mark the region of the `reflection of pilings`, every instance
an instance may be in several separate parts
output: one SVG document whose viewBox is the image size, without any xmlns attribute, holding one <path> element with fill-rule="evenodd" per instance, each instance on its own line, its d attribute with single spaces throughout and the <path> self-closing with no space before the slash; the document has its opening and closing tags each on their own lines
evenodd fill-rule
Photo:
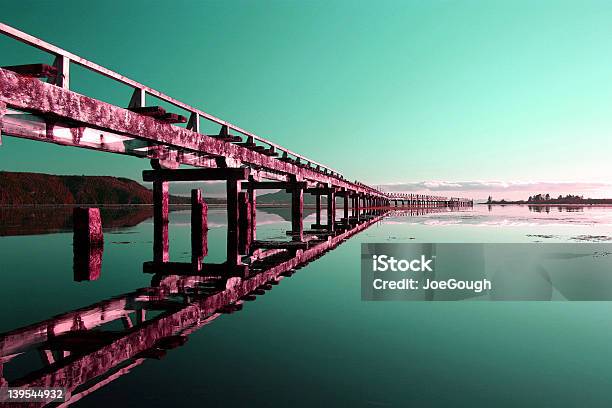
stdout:
<svg viewBox="0 0 612 408">
<path fill-rule="evenodd" d="M 75 243 L 73 246 L 73 277 L 76 282 L 85 281 L 91 281 L 96 280 L 100 277 L 101 271 L 103 251 L 103 246 L 99 245 L 94 245 L 96 246 Z"/>
<path fill-rule="evenodd" d="M 242 309 L 242 300 L 251 300 L 273 287 L 269 282 L 277 283 L 297 269 L 321 256 L 347 239 L 378 221 L 383 216 L 377 216 L 343 233 L 330 237 L 307 249 L 281 252 L 274 250 L 271 255 L 253 263 L 252 267 L 257 273 L 244 279 L 238 277 L 213 279 L 200 276 L 178 276 L 154 277 L 155 287 L 146 288 L 59 316 L 53 319 L 0 335 L 0 356 L 5 364 L 21 353 L 34 348 L 57 352 L 57 359 L 42 368 L 23 377 L 9 382 L 8 386 L 37 387 L 63 387 L 67 389 L 69 402 L 77 388 L 87 384 L 88 390 L 94 390 L 120 375 L 128 374 L 128 370 L 120 370 L 128 360 L 138 364 L 144 358 L 161 358 L 167 349 L 182 345 L 186 340 L 186 335 L 217 317 L 219 312 L 229 313 Z M 104 331 L 102 325 L 118 320 L 127 322 L 123 331 L 114 330 Z M 163 312 L 143 323 L 138 317 L 145 310 L 159 310 Z"/>
<path fill-rule="evenodd" d="M 424 215 L 434 213 L 455 212 L 470 211 L 466 208 L 454 207 L 445 207 L 415 207 L 400 209 L 400 208 L 389 211 L 386 215 L 388 217 L 404 217 Z"/>
<path fill-rule="evenodd" d="M 398 194 L 390 194 L 386 199 L 381 199 L 374 197 L 372 198 L 374 205 L 381 205 L 378 203 L 391 207 L 402 207 L 406 206 L 413 207 L 431 208 L 442 207 L 473 207 L 473 200 L 469 199 L 426 195 L 397 193 Z"/>
</svg>

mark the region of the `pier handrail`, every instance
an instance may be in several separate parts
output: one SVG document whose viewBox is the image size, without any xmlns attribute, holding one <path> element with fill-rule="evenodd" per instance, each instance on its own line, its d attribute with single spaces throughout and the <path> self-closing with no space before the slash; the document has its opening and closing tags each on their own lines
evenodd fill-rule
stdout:
<svg viewBox="0 0 612 408">
<path fill-rule="evenodd" d="M 140 91 L 155 97 L 176 107 L 183 109 L 192 114 L 196 114 L 205 119 L 228 128 L 276 149 L 281 152 L 299 159 L 310 166 L 319 167 L 322 171 L 326 171 L 331 175 L 340 178 L 344 178 L 342 174 L 336 170 L 292 151 L 273 142 L 248 131 L 208 113 L 173 98 L 163 93 L 122 75 L 109 69 L 74 54 L 10 26 L 0 22 L 0 33 L 26 44 L 34 47 L 58 57 L 62 57 L 68 60 L 63 64 L 75 63 L 92 71 L 134 88 L 135 91 Z M 378 191 L 373 188 L 372 191 Z"/>
</svg>

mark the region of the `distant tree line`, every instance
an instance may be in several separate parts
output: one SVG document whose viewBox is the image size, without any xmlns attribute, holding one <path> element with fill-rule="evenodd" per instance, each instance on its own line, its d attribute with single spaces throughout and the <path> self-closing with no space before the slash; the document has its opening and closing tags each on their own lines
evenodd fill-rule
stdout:
<svg viewBox="0 0 612 408">
<path fill-rule="evenodd" d="M 533 205 L 542 204 L 581 204 L 585 205 L 592 204 L 605 204 L 607 205 L 612 204 L 612 199 L 598 199 L 586 198 L 582 195 L 578 195 L 568 194 L 564 196 L 560 195 L 556 198 L 552 197 L 549 193 L 544 194 L 538 194 L 531 196 L 526 200 L 508 201 L 504 199 L 498 200 L 494 200 L 490 195 L 485 203 L 490 204 L 535 204 Z"/>
<path fill-rule="evenodd" d="M 585 200 L 583 196 L 574 195 L 570 194 L 566 195 L 567 196 L 560 195 L 556 198 L 551 197 L 547 192 L 546 194 L 538 194 L 533 196 L 529 196 L 527 203 L 548 203 L 552 202 L 557 203 L 579 203 Z"/>
</svg>

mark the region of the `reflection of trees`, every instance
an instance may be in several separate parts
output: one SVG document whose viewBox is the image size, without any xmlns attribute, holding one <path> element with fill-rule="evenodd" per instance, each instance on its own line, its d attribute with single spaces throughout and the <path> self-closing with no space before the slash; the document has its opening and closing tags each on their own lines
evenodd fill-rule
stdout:
<svg viewBox="0 0 612 408">
<path fill-rule="evenodd" d="M 561 206 L 539 205 L 529 205 L 528 208 L 530 211 L 539 213 L 543 212 L 550 213 L 551 208 L 555 208 L 560 212 L 584 212 L 584 206 Z"/>
<path fill-rule="evenodd" d="M 72 221 L 73 207 L 68 206 L 60 207 L 8 207 L 0 208 L 0 236 L 27 235 L 52 233 L 72 230 Z M 101 207 L 101 212 L 104 228 L 109 229 L 121 228 L 134 226 L 153 216 L 153 207 L 148 205 L 142 206 Z"/>
</svg>

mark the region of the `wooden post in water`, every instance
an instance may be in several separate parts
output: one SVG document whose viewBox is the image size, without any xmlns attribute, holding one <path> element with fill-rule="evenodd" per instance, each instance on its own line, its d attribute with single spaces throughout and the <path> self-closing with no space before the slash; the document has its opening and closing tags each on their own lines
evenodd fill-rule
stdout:
<svg viewBox="0 0 612 408">
<path fill-rule="evenodd" d="M 161 180 L 157 180 L 153 182 L 154 225 L 154 262 L 169 262 L 169 248 L 168 225 L 169 220 L 168 216 L 169 212 L 169 182 Z"/>
<path fill-rule="evenodd" d="M 240 188 L 237 179 L 228 179 L 226 184 L 227 218 L 228 223 L 227 228 L 227 261 L 229 266 L 236 266 L 240 264 L 241 260 L 238 249 L 239 243 L 239 231 L 238 227 L 239 219 L 239 192 Z"/>
<path fill-rule="evenodd" d="M 316 225 L 321 225 L 321 196 L 320 194 L 316 194 L 315 197 L 316 211 L 315 209 L 316 215 Z"/>
<path fill-rule="evenodd" d="M 250 215 L 250 220 L 249 231 L 251 242 L 256 239 L 256 189 L 252 188 L 248 188 L 248 195 Z"/>
<path fill-rule="evenodd" d="M 294 183 L 291 190 L 292 200 L 292 210 L 291 214 L 292 224 L 292 235 L 294 241 L 303 241 L 303 196 L 304 190 L 301 183 Z"/>
<path fill-rule="evenodd" d="M 207 223 L 207 213 L 208 207 L 204 200 L 203 201 L 201 190 L 197 189 L 191 189 L 191 234 L 192 258 L 200 260 L 207 255 L 207 232 L 208 228 Z"/>
<path fill-rule="evenodd" d="M 101 271 L 103 248 L 103 236 L 101 216 L 98 208 L 82 208 L 80 207 L 73 210 L 73 272 L 75 281 L 91 281 L 99 278 Z"/>
<path fill-rule="evenodd" d="M 239 229 L 238 238 L 239 246 L 238 250 L 240 254 L 248 254 L 251 244 L 251 213 L 249 196 L 249 192 L 239 192 L 238 195 L 239 217 Z"/>
<path fill-rule="evenodd" d="M 349 192 L 344 190 L 343 194 L 344 206 L 343 204 L 344 216 L 344 220 L 343 221 L 345 225 L 349 225 Z"/>
<path fill-rule="evenodd" d="M 330 232 L 335 230 L 335 212 L 336 208 L 335 201 L 335 191 L 333 187 L 328 189 L 327 194 L 327 228 Z"/>
<path fill-rule="evenodd" d="M 101 218 L 99 208 L 86 208 L 78 207 L 73 210 L 74 238 L 74 242 L 83 245 L 89 245 L 94 246 L 103 245 L 103 235 Z"/>
</svg>

